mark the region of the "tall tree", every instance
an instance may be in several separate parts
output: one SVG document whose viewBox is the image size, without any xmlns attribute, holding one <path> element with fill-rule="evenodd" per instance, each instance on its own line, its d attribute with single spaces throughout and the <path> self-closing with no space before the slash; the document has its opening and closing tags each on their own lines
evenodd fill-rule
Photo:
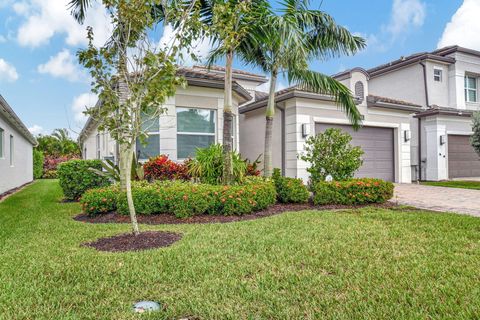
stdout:
<svg viewBox="0 0 480 320">
<path fill-rule="evenodd" d="M 476 111 L 478 112 L 474 112 L 473 116 L 473 120 L 472 127 L 473 134 L 471 138 L 471 144 L 476 152 L 480 157 L 480 112 Z"/>
<path fill-rule="evenodd" d="M 176 56 L 184 49 L 188 50 L 191 43 L 197 35 L 199 16 L 198 18 L 196 1 L 191 1 L 188 5 L 182 0 L 162 1 L 164 21 L 169 22 L 170 15 L 176 19 L 181 37 L 176 37 L 170 44 L 160 47 L 149 36 L 159 20 L 152 13 L 152 9 L 159 1 L 131 0 L 102 0 L 103 4 L 109 13 L 113 26 L 113 30 L 110 40 L 103 46 L 98 48 L 93 45 L 94 34 L 92 29 L 88 28 L 89 47 L 79 52 L 79 60 L 90 72 L 94 93 L 98 94 L 101 103 L 98 108 L 90 108 L 85 112 L 97 121 L 99 130 L 108 132 L 118 142 L 120 153 L 120 187 L 126 192 L 133 232 L 136 236 L 139 231 L 131 189 L 131 173 L 132 159 L 137 139 L 145 139 L 144 123 L 156 118 L 165 111 L 162 107 L 167 98 L 174 95 L 177 87 L 185 83 L 183 78 L 177 76 Z M 78 18 L 84 17 L 84 13 L 78 13 Z M 87 4 L 83 4 L 83 10 Z"/>
<path fill-rule="evenodd" d="M 254 30 L 241 43 L 238 49 L 239 54 L 245 62 L 257 66 L 270 75 L 270 84 L 266 114 L 266 119 L 264 153 L 264 176 L 270 176 L 272 172 L 272 141 L 273 121 L 275 113 L 275 91 L 278 78 L 282 74 L 287 76 L 288 81 L 297 85 L 303 89 L 317 93 L 332 95 L 335 99 L 338 106 L 345 111 L 352 124 L 357 127 L 361 119 L 354 100 L 348 88 L 332 78 L 309 69 L 309 62 L 315 58 L 323 60 L 343 54 L 353 54 L 365 46 L 364 40 L 360 37 L 352 35 L 347 29 L 337 25 L 332 17 L 322 11 L 309 9 L 310 0 L 283 0 L 280 8 L 276 13 L 269 7 L 268 15 L 264 16 L 265 22 L 256 24 Z"/>
</svg>

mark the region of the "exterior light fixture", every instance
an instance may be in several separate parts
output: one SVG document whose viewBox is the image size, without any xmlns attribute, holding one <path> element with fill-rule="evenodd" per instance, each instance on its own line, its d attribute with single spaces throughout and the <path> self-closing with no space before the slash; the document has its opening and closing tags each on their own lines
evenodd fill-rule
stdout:
<svg viewBox="0 0 480 320">
<path fill-rule="evenodd" d="M 440 145 L 445 145 L 446 143 L 446 135 L 441 135 L 440 138 Z"/>
<path fill-rule="evenodd" d="M 304 138 L 310 135 L 311 133 L 311 128 L 309 123 L 303 123 L 302 126 L 302 137 Z"/>
<path fill-rule="evenodd" d="M 404 142 L 407 142 L 411 140 L 411 131 L 409 130 L 405 130 L 404 133 Z"/>
</svg>

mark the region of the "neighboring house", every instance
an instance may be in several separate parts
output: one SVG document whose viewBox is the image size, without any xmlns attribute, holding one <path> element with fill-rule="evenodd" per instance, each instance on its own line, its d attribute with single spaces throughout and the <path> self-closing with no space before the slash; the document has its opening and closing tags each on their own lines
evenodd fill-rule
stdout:
<svg viewBox="0 0 480 320">
<path fill-rule="evenodd" d="M 0 195 L 10 190 L 14 189 L 32 181 L 33 179 L 33 148 L 36 144 L 36 140 L 15 113 L 2 96 L 0 94 Z"/>
<path fill-rule="evenodd" d="M 208 69 L 204 67 L 196 66 L 191 68 L 183 68 L 178 71 L 187 79 L 188 86 L 184 89 L 179 87 L 175 96 L 168 99 L 164 106 L 166 112 L 157 119 L 148 122 L 149 136 L 146 147 L 138 142 L 136 147 L 138 157 L 141 161 L 164 153 L 174 160 L 182 160 L 195 155 L 196 148 L 206 147 L 214 143 L 222 143 L 223 132 L 222 128 L 223 120 L 224 96 L 224 68 L 214 67 Z M 98 132 L 98 125 L 94 119 L 90 118 L 79 135 L 79 141 L 84 159 L 111 159 L 117 162 L 118 156 L 118 147 L 116 143 L 107 132 Z M 233 75 L 233 101 L 234 125 L 233 132 L 234 146 L 238 150 L 239 143 L 238 132 L 238 106 L 252 100 L 256 89 L 259 85 L 268 81 L 267 77 L 239 70 L 234 70 Z"/>
<path fill-rule="evenodd" d="M 479 87 L 480 67 L 480 52 L 456 46 L 452 46 L 427 53 L 419 53 L 367 70 L 355 68 L 333 76 L 351 89 L 358 101 L 358 108 L 363 117 L 363 128 L 356 132 L 352 130 L 344 113 L 340 111 L 330 97 L 306 92 L 293 87 L 277 92 L 277 113 L 274 122 L 274 166 L 281 168 L 285 175 L 308 179 L 307 164 L 296 157 L 303 151 L 305 139 L 310 135 L 320 132 L 329 127 L 339 127 L 351 133 L 355 144 L 361 146 L 365 151 L 364 164 L 356 176 L 376 177 L 392 181 L 407 183 L 413 179 L 428 180 L 442 180 L 452 178 L 480 177 L 480 159 L 470 146 L 469 139 L 471 134 L 472 112 L 480 109 Z M 263 94 L 258 100 L 240 107 L 240 149 L 243 155 L 252 158 L 263 152 L 264 117 L 267 99 Z"/>
</svg>

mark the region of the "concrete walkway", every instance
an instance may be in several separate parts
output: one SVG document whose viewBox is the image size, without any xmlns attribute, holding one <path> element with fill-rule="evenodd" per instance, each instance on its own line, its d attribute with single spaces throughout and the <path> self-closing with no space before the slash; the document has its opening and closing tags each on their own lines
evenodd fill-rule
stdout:
<svg viewBox="0 0 480 320">
<path fill-rule="evenodd" d="M 394 198 L 390 201 L 397 202 L 400 204 L 412 206 L 419 208 L 444 212 L 451 212 L 465 214 L 480 217 L 480 190 L 476 190 L 430 186 L 412 184 L 396 184 Z"/>
</svg>

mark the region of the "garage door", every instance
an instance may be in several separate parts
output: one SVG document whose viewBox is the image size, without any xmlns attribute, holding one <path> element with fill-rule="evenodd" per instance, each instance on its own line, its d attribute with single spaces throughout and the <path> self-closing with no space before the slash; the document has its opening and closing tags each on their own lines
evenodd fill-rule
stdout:
<svg viewBox="0 0 480 320">
<path fill-rule="evenodd" d="M 390 181 L 395 181 L 394 142 L 394 134 L 392 128 L 364 127 L 355 132 L 352 127 L 347 125 L 337 125 L 317 123 L 315 128 L 317 133 L 325 131 L 328 128 L 339 128 L 349 133 L 352 137 L 352 145 L 361 147 L 364 151 L 363 160 L 364 160 L 363 165 L 356 174 L 356 177 L 367 177 L 378 178 Z"/>
<path fill-rule="evenodd" d="M 449 176 L 450 178 L 473 177 L 480 177 L 480 159 L 469 142 L 470 138 L 469 136 L 455 135 L 448 135 L 448 160 Z"/>
</svg>

